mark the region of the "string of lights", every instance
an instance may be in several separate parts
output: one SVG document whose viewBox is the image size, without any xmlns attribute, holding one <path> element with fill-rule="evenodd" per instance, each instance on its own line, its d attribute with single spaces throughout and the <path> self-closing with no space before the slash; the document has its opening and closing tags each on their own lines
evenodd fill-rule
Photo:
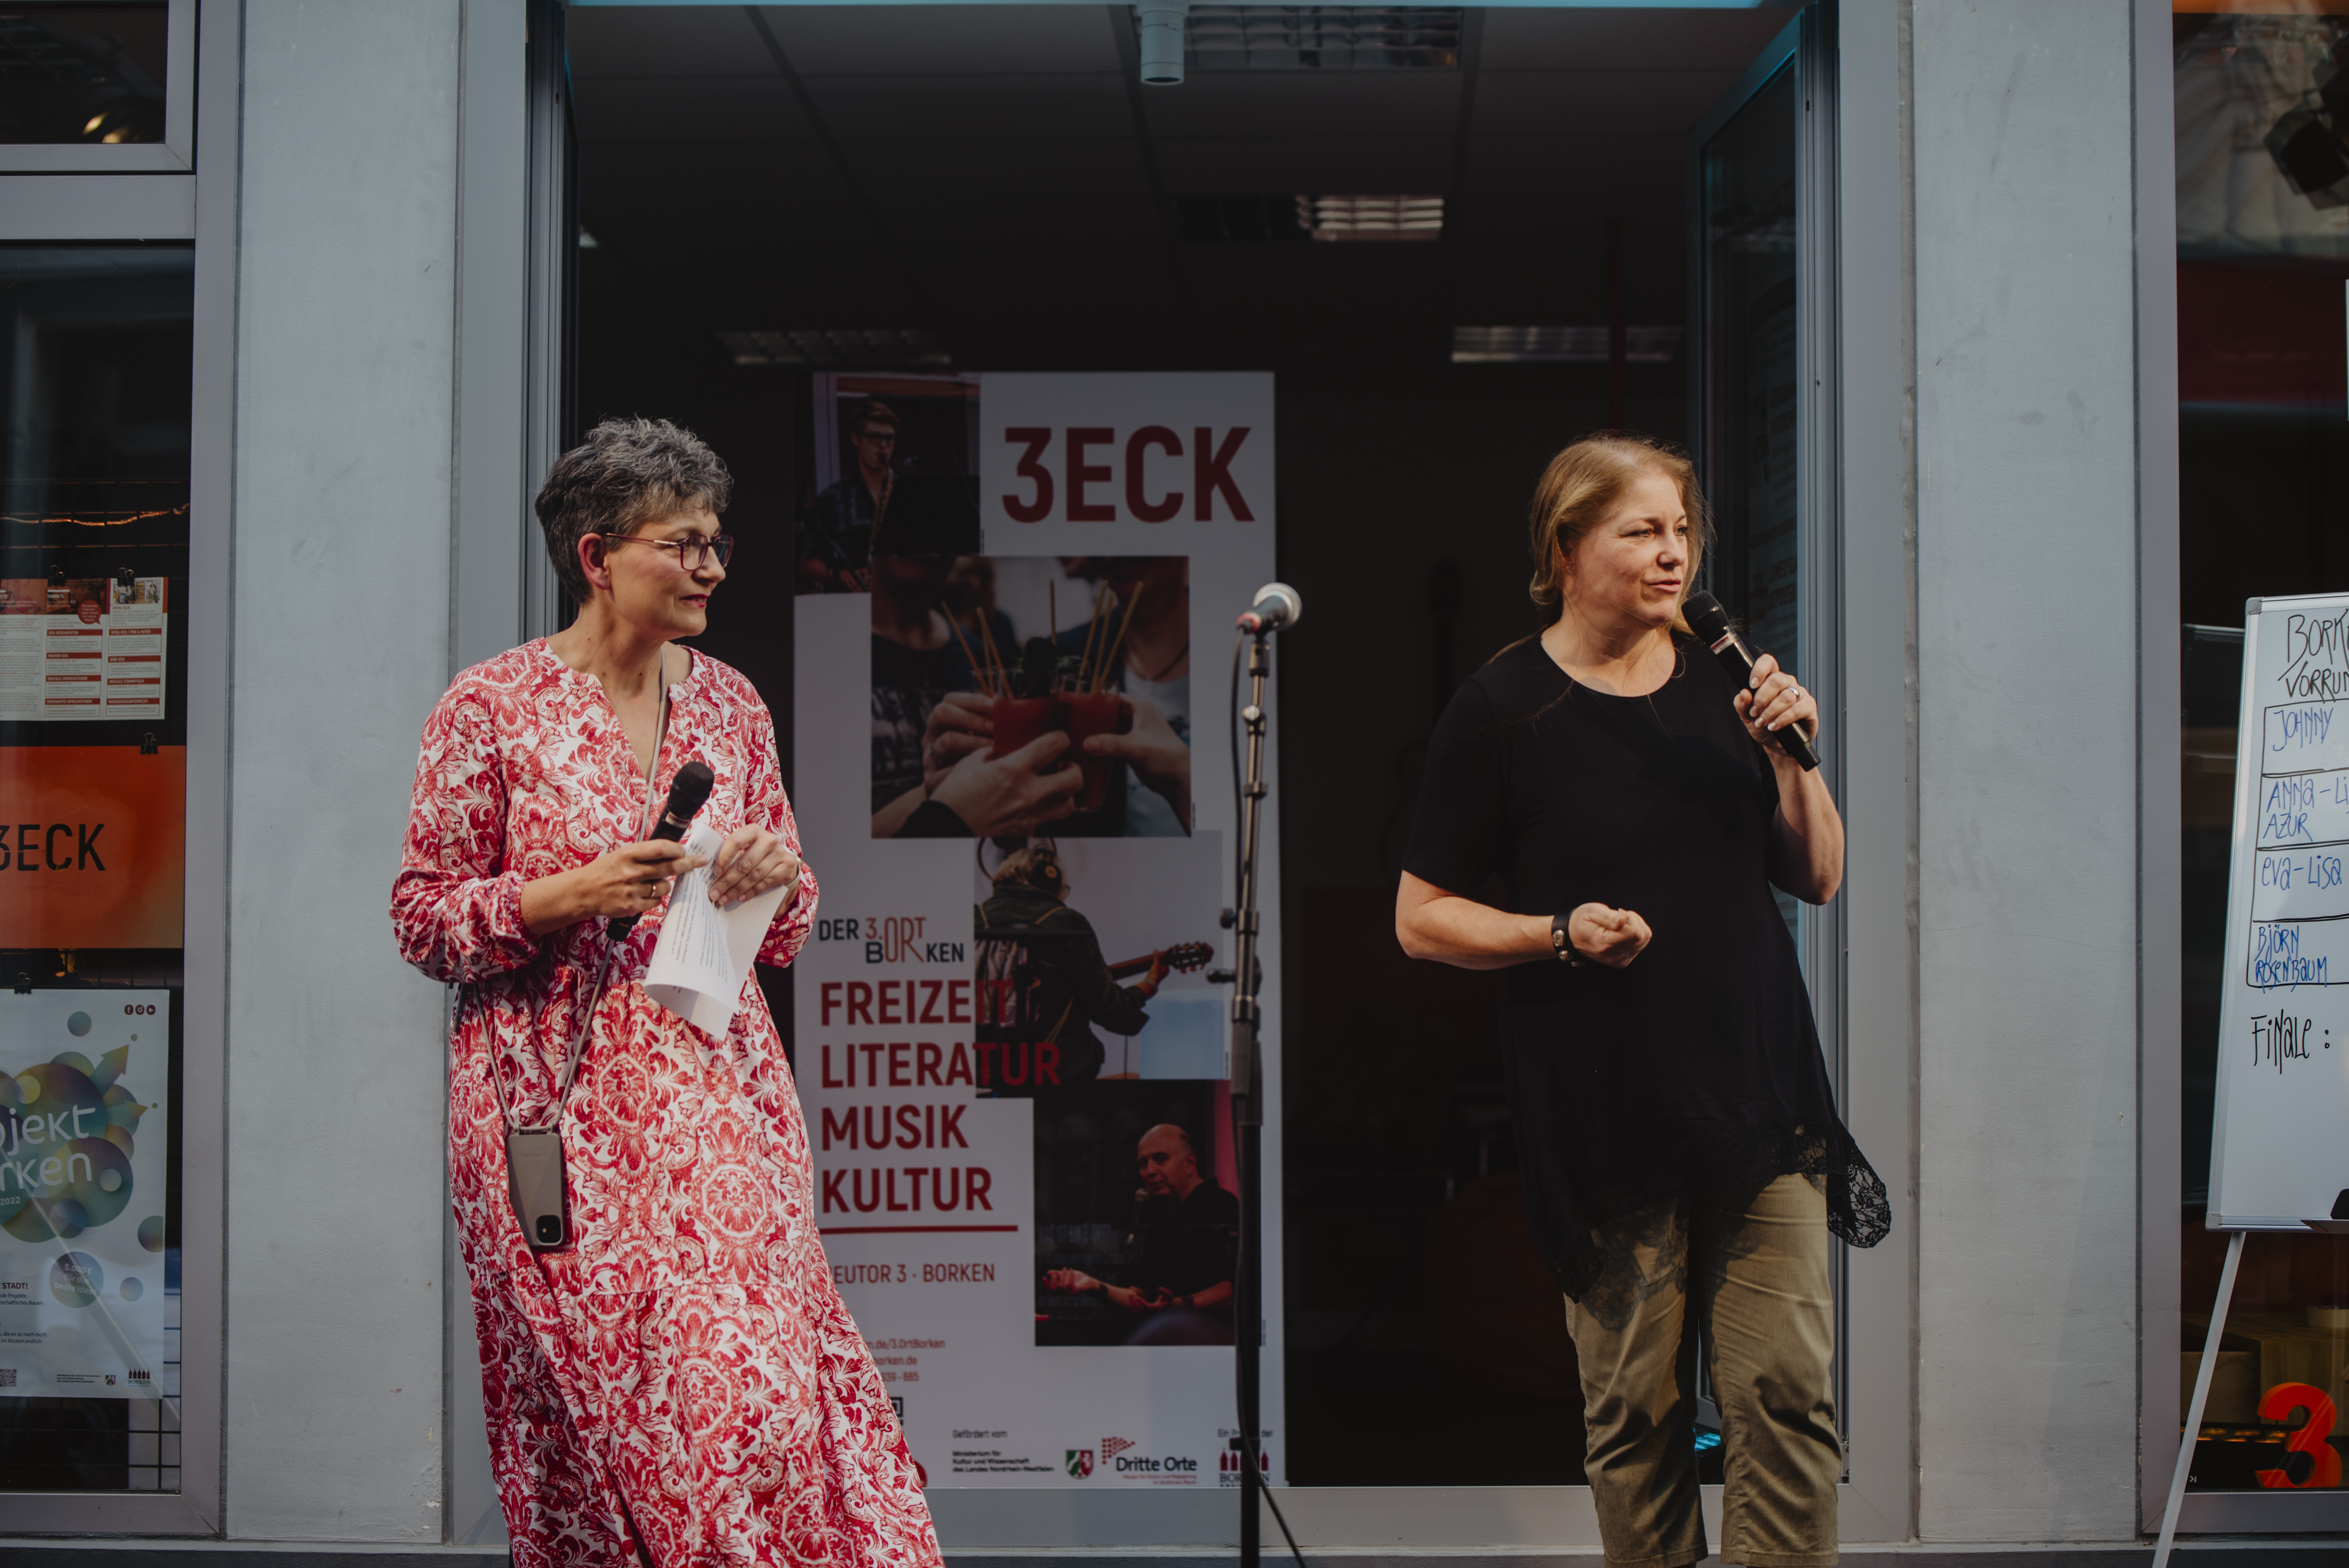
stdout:
<svg viewBox="0 0 2349 1568">
<path fill-rule="evenodd" d="M 157 518 L 181 515 L 189 511 L 189 504 L 184 502 L 175 506 L 114 514 L 102 515 L 88 512 L 47 515 L 0 514 L 0 523 L 30 525 L 67 524 L 87 527 L 104 527 L 119 526 Z"/>
</svg>

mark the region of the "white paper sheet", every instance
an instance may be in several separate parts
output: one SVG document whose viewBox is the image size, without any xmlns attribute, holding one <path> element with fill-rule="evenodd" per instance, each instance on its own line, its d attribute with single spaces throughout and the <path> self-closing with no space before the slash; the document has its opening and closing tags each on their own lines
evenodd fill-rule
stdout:
<svg viewBox="0 0 2349 1568">
<path fill-rule="evenodd" d="M 709 901 L 710 864 L 680 877 L 673 886 L 646 979 L 647 992 L 658 1003 L 706 1033 L 720 1036 L 729 1030 L 752 962 L 779 907 L 798 885 L 791 881 L 723 910 Z M 722 838 L 715 830 L 696 824 L 684 841 L 693 854 L 714 857 Z"/>
</svg>

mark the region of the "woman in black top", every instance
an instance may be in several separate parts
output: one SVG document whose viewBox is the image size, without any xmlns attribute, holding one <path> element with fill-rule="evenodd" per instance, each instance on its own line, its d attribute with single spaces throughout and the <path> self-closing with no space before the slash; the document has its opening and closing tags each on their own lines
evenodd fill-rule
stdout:
<svg viewBox="0 0 2349 1568">
<path fill-rule="evenodd" d="M 1791 724 L 1816 734 L 1816 701 L 1765 654 L 1741 691 L 1680 618 L 1708 533 L 1703 501 L 1684 457 L 1639 440 L 1606 435 L 1582 441 L 1554 459 L 1534 498 L 1532 597 L 1553 619 L 1540 635 L 1504 650 L 1458 691 L 1438 725 L 1397 901 L 1397 934 L 1410 955 L 1478 969 L 1508 968 L 1503 1040 L 1531 1228 L 1564 1291 L 1587 1395 L 1588 1466 L 1609 1563 L 1677 1568 L 1705 1555 L 1693 1454 L 1694 1326 L 1702 1327 L 1724 1425 L 1724 1555 L 1765 1568 L 1809 1568 L 1835 1562 L 1835 1487 L 1842 1467 L 1829 1386 L 1833 1330 L 1826 1234 L 1871 1246 L 1889 1225 L 1883 1188 L 1839 1121 L 1793 944 L 1770 888 L 1823 904 L 1842 877 L 1843 825 L 1820 774 L 1799 768 L 1769 738 Z"/>
</svg>

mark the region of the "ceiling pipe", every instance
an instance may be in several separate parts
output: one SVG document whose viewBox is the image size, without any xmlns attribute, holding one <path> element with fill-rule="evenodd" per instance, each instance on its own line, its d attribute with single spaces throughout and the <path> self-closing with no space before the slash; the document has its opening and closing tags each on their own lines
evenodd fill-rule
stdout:
<svg viewBox="0 0 2349 1568">
<path fill-rule="evenodd" d="M 1185 25 L 1188 8 L 1187 0 L 1143 0 L 1136 6 L 1141 81 L 1143 85 L 1164 86 L 1181 85 L 1185 79 L 1184 51 Z"/>
</svg>

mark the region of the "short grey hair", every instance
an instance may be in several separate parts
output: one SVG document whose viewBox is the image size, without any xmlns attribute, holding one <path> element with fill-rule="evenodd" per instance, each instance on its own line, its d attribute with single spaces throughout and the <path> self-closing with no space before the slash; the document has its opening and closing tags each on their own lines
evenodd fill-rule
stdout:
<svg viewBox="0 0 2349 1568">
<path fill-rule="evenodd" d="M 665 420 L 631 416 L 605 419 L 589 431 L 582 444 L 563 454 L 550 472 L 534 503 L 554 572 L 576 604 L 585 605 L 594 594 L 579 562 L 579 542 L 592 534 L 627 535 L 658 518 L 700 505 L 721 514 L 730 500 L 734 482 L 722 460 L 694 433 Z"/>
</svg>

